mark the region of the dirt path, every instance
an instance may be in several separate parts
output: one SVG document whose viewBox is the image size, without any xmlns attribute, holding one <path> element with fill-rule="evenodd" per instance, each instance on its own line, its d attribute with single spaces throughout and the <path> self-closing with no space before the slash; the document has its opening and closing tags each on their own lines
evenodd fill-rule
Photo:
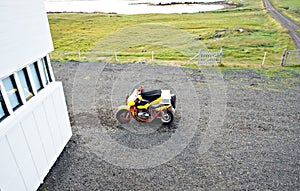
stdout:
<svg viewBox="0 0 300 191">
<path fill-rule="evenodd" d="M 290 32 L 291 38 L 292 38 L 297 49 L 300 49 L 300 33 L 298 32 L 296 32 L 300 30 L 300 25 L 294 21 L 288 18 L 278 11 L 269 1 L 270 0 L 264 0 L 264 3 L 265 7 L 267 10 L 272 16 L 274 18 L 279 22 Z"/>
<path fill-rule="evenodd" d="M 209 79 L 216 79 L 217 73 L 163 66 L 158 66 L 143 64 L 127 64 L 117 65 L 101 63 L 53 63 L 56 79 L 63 82 L 69 112 L 71 118 L 73 135 L 70 141 L 39 189 L 45 188 L 49 191 L 81 190 L 192 190 L 295 190 L 300 187 L 300 138 L 300 101 L 300 75 L 291 71 L 278 72 L 274 77 L 269 78 L 249 69 L 233 69 L 222 72 L 227 94 L 225 117 L 222 125 L 210 127 L 211 117 L 221 119 L 217 109 L 212 109 L 213 105 L 220 106 L 225 102 L 217 98 L 224 96 L 218 92 L 222 88 L 217 86 L 218 81 L 213 82 L 209 86 Z M 130 126 L 122 126 L 116 122 L 114 115 L 114 100 L 118 105 L 124 103 L 124 99 L 130 88 L 125 86 L 131 83 L 128 79 L 137 85 L 141 82 L 136 78 L 141 72 L 151 80 L 141 81 L 148 88 L 168 87 L 178 95 L 177 111 L 175 123 L 171 126 L 149 125 L 132 122 Z M 150 157 L 139 158 L 145 156 L 143 152 L 153 148 L 160 148 Z M 187 145 L 185 139 L 190 135 L 187 130 L 195 130 Z M 125 153 L 128 149 L 135 150 L 139 155 Z M 159 146 L 172 142 L 166 149 Z M 175 153 L 174 157 L 168 158 L 169 153 Z M 184 105 L 192 111 L 186 113 Z M 160 75 L 158 79 L 154 74 Z M 157 152 L 161 158 L 156 157 Z"/>
</svg>

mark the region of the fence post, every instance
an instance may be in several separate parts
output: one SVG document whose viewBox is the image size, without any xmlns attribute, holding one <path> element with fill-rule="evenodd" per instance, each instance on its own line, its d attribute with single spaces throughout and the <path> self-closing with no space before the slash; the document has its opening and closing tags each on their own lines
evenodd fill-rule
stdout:
<svg viewBox="0 0 300 191">
<path fill-rule="evenodd" d="M 262 68 L 263 66 L 264 65 L 267 53 L 268 52 L 265 52 L 264 56 L 261 66 Z"/>
<path fill-rule="evenodd" d="M 115 59 L 116 62 L 118 62 L 117 53 L 118 52 L 114 51 Z"/>
<path fill-rule="evenodd" d="M 285 66 L 284 65 L 286 58 L 287 49 L 284 49 L 282 58 L 281 62 L 281 66 Z"/>
<path fill-rule="evenodd" d="M 152 61 L 154 61 L 154 51 L 152 51 Z"/>
<path fill-rule="evenodd" d="M 223 49 L 221 47 L 220 52 L 220 64 L 222 61 L 222 53 Z"/>
<path fill-rule="evenodd" d="M 79 49 L 78 52 L 79 60 L 81 60 L 81 53 Z"/>
</svg>

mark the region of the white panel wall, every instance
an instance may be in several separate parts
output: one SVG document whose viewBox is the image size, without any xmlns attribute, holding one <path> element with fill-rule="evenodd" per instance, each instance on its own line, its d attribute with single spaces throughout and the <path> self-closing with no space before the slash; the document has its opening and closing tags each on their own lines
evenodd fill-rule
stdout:
<svg viewBox="0 0 300 191">
<path fill-rule="evenodd" d="M 49 52 L 53 51 L 53 45 L 47 17 L 44 5 L 44 0 L 0 0 L 0 54 L 1 58 L 0 71 L 0 77 L 4 77 L 23 67 L 24 66 L 33 62 L 38 58 L 48 54 Z"/>
<path fill-rule="evenodd" d="M 10 116 L 0 123 L 0 149 L 1 153 L 0 162 L 0 191 L 6 191 L 25 190 L 29 191 L 36 190 L 43 181 L 43 180 L 69 140 L 72 134 L 67 111 L 62 85 L 60 82 L 53 82 L 46 88 L 40 91 L 38 95 L 30 99 L 27 104 L 24 105 L 18 109 Z"/>
</svg>

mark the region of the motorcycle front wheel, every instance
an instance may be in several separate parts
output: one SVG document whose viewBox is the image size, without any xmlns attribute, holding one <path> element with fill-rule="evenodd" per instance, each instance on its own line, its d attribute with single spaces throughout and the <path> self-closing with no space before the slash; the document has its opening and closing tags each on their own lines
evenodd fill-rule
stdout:
<svg viewBox="0 0 300 191">
<path fill-rule="evenodd" d="M 117 120 L 122 124 L 129 123 L 130 119 L 130 114 L 128 110 L 122 109 L 123 110 L 119 110 L 116 115 Z"/>
<path fill-rule="evenodd" d="M 166 110 L 162 112 L 161 120 L 164 125 L 167 125 L 173 122 L 174 118 L 174 116 L 172 112 L 168 110 Z"/>
</svg>

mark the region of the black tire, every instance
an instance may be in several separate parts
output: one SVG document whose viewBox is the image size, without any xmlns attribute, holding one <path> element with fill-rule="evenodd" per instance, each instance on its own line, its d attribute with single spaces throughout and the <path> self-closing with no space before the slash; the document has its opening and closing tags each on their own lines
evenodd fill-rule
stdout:
<svg viewBox="0 0 300 191">
<path fill-rule="evenodd" d="M 162 123 L 165 125 L 167 125 L 173 122 L 174 118 L 174 117 L 173 113 L 169 110 L 164 110 L 166 111 L 163 111 L 161 118 Z"/>
<path fill-rule="evenodd" d="M 125 124 L 130 122 L 130 114 L 128 110 L 122 109 L 118 111 L 116 115 L 117 120 L 122 124 Z"/>
</svg>

